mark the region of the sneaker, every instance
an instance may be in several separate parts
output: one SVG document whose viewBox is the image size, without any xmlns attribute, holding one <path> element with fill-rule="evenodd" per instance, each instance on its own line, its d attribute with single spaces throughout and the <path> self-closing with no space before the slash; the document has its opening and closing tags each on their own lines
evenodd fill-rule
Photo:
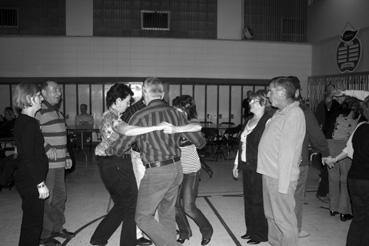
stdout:
<svg viewBox="0 0 369 246">
<path fill-rule="evenodd" d="M 305 231 L 301 230 L 298 235 L 299 238 L 305 238 L 311 235 L 309 234 L 311 233 L 309 233 Z"/>
<path fill-rule="evenodd" d="M 74 237 L 76 235 L 72 232 L 70 232 L 65 229 L 63 229 L 59 232 L 54 232 L 51 234 L 53 238 L 54 237 L 60 237 L 66 239 L 70 239 Z"/>
</svg>

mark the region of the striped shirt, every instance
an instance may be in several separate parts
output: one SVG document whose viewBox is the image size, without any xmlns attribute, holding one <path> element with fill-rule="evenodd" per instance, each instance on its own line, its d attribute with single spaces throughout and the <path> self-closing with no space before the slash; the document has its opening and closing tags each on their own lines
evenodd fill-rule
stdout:
<svg viewBox="0 0 369 246">
<path fill-rule="evenodd" d="M 179 139 L 182 135 L 188 139 L 198 147 L 203 147 L 206 142 L 200 132 L 193 132 L 177 134 L 166 134 L 162 131 L 156 131 L 136 136 L 123 136 L 116 142 L 115 146 L 113 146 L 106 151 L 108 155 L 114 154 L 118 156 L 123 156 L 126 150 L 128 150 L 133 142 L 137 141 L 137 144 L 141 151 L 141 157 L 144 163 L 149 163 L 166 160 L 181 156 L 179 146 Z M 157 99 L 152 101 L 144 108 L 134 114 L 128 122 L 129 125 L 142 126 L 146 127 L 156 125 L 164 121 L 168 122 L 176 126 L 186 125 L 188 122 L 182 114 L 174 108 L 169 106 L 165 101 Z"/>
<path fill-rule="evenodd" d="M 182 147 L 180 147 L 181 151 L 181 163 L 184 175 L 185 174 L 187 174 L 197 172 L 201 169 L 201 164 L 199 156 L 197 152 L 196 146 L 193 144 Z"/>
<path fill-rule="evenodd" d="M 35 117 L 39 120 L 40 124 L 41 131 L 44 137 L 44 142 L 45 152 L 49 151 L 51 148 L 55 148 L 57 157 L 56 159 L 49 159 L 49 168 L 64 168 L 65 166 L 66 159 L 69 158 L 69 154 L 67 150 L 67 134 L 65 120 L 61 112 L 58 111 L 55 107 L 44 101 L 40 110 L 37 112 Z"/>
</svg>

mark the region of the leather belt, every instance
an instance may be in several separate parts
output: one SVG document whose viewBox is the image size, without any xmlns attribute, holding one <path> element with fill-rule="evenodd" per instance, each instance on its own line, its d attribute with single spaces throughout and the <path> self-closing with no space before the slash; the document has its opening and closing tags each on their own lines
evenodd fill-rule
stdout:
<svg viewBox="0 0 369 246">
<path fill-rule="evenodd" d="M 151 168 L 165 166 L 171 164 L 173 164 L 179 161 L 180 161 L 180 157 L 174 157 L 174 158 L 162 161 L 159 161 L 150 163 L 146 163 L 145 166 L 147 168 Z"/>
</svg>

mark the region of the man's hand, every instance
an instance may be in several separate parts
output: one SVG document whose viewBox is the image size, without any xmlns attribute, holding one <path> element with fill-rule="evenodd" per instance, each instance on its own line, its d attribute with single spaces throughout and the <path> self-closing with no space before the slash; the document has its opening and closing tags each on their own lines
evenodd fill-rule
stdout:
<svg viewBox="0 0 369 246">
<path fill-rule="evenodd" d="M 322 163 L 323 165 L 327 165 L 329 168 L 333 168 L 336 161 L 336 159 L 330 156 L 328 157 L 322 158 Z"/>
<path fill-rule="evenodd" d="M 158 124 L 159 130 L 163 130 L 164 133 L 168 134 L 172 134 L 176 133 L 176 129 L 174 125 L 170 123 L 166 122 L 160 122 L 162 123 Z"/>
<path fill-rule="evenodd" d="M 70 169 L 72 166 L 72 160 L 71 159 L 67 157 L 65 165 L 65 169 Z"/>
<path fill-rule="evenodd" d="M 47 156 L 49 160 L 56 160 L 57 158 L 56 148 L 50 148 L 46 153 Z"/>
</svg>

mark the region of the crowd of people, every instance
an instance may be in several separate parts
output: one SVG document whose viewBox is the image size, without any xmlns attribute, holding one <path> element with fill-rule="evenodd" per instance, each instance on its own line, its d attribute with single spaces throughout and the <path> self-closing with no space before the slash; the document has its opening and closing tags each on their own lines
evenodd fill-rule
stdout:
<svg viewBox="0 0 369 246">
<path fill-rule="evenodd" d="M 240 237 L 247 240 L 247 244 L 257 244 L 267 241 L 272 245 L 296 246 L 299 237 L 306 237 L 310 234 L 302 230 L 302 210 L 309 166 L 310 149 L 321 154 L 323 164 L 326 168 L 329 186 L 322 189 L 327 191 L 331 216 L 339 214 L 342 221 L 352 220 L 347 238 L 347 245 L 365 245 L 369 239 L 367 231 L 369 227 L 369 135 L 369 92 L 329 89 L 322 105 L 322 117 L 316 117 L 302 100 L 300 80 L 293 76 L 282 76 L 271 79 L 268 91 L 262 90 L 248 94 L 249 111 L 244 127 L 240 133 L 239 146 L 232 173 L 236 179 L 242 171 L 244 196 L 244 213 L 246 232 Z M 196 205 L 201 164 L 197 150 L 205 146 L 206 142 L 197 119 L 196 104 L 191 96 L 183 95 L 175 98 L 170 106 L 164 99 L 164 84 L 157 78 L 147 78 L 143 83 L 143 99 L 130 106 L 133 91 L 125 84 L 114 84 L 106 94 L 106 107 L 100 127 L 101 141 L 94 150 L 101 179 L 114 204 L 92 235 L 90 245 L 106 245 L 114 232 L 121 225 L 120 245 L 147 245 L 168 246 L 181 245 L 193 235 L 187 217 L 191 218 L 199 228 L 202 236 L 201 245 L 209 245 L 213 235 L 213 226 Z M 40 85 L 24 83 L 16 85 L 13 97 L 13 106 L 20 112 L 14 123 L 14 135 L 18 156 L 18 168 L 15 174 L 15 184 L 22 200 L 23 213 L 19 245 L 62 245 L 55 237 L 70 239 L 76 235 L 64 228 L 65 220 L 64 212 L 66 200 L 65 171 L 73 166 L 68 152 L 65 119 L 59 108 L 62 93 L 58 84 L 53 81 L 47 81 Z M 87 113 L 87 107 L 81 105 L 82 121 L 88 124 L 91 118 Z"/>
</svg>

